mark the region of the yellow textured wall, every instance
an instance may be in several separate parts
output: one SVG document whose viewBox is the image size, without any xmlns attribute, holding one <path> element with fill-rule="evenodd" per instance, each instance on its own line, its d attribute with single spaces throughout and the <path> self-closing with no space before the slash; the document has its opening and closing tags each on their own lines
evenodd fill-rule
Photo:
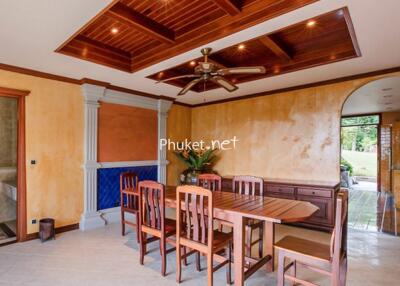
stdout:
<svg viewBox="0 0 400 286">
<path fill-rule="evenodd" d="M 167 136 L 171 141 L 180 142 L 186 139 L 190 140 L 191 134 L 191 108 L 179 105 L 173 104 L 168 114 L 167 129 Z M 167 153 L 167 159 L 170 163 L 167 167 L 167 185 L 177 185 L 179 181 L 179 176 L 186 168 L 184 164 L 177 158 L 173 151 L 169 150 Z"/>
<path fill-rule="evenodd" d="M 38 231 L 38 226 L 30 224 L 32 219 L 39 219 L 43 217 L 52 217 L 56 219 L 56 226 L 60 226 L 78 223 L 83 207 L 83 141 L 84 115 L 83 98 L 81 94 L 81 87 L 77 85 L 0 70 L 0 86 L 17 89 L 30 90 L 30 94 L 26 99 L 26 153 L 27 165 L 26 170 L 27 192 L 27 232 L 32 233 Z M 27 164 L 33 159 L 37 160 L 37 165 Z"/>
<path fill-rule="evenodd" d="M 308 180 L 330 182 L 339 182 L 340 126 L 341 109 L 345 100 L 354 90 L 379 76 L 361 79 L 260 97 L 194 108 L 192 112 L 192 140 L 231 139 L 234 135 L 240 140 L 235 150 L 224 151 L 220 152 L 220 159 L 214 167 L 221 175 L 242 175 L 249 174 L 274 179 Z"/>
</svg>

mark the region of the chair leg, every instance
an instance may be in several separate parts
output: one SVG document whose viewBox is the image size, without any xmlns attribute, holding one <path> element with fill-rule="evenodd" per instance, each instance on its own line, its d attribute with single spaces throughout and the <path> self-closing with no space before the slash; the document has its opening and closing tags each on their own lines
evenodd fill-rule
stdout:
<svg viewBox="0 0 400 286">
<path fill-rule="evenodd" d="M 228 263 L 227 267 L 226 272 L 227 285 L 231 285 L 232 281 L 231 280 L 231 265 L 232 253 L 231 255 L 232 247 L 232 242 L 229 242 L 228 249 L 227 248 L 228 258 Z"/>
<path fill-rule="evenodd" d="M 208 284 L 206 285 L 210 286 L 213 286 L 213 254 L 212 252 L 207 254 L 207 268 Z"/>
<path fill-rule="evenodd" d="M 264 223 L 259 229 L 259 240 L 258 245 L 259 243 L 259 258 L 262 258 L 263 256 L 263 237 L 264 227 Z"/>
<path fill-rule="evenodd" d="M 178 242 L 176 246 L 176 262 L 177 266 L 176 275 L 176 281 L 177 283 L 181 283 L 181 251 L 181 247 Z"/>
<path fill-rule="evenodd" d="M 126 235 L 125 234 L 125 217 L 124 212 L 121 206 L 121 228 L 122 236 Z"/>
<path fill-rule="evenodd" d="M 296 260 L 293 261 L 293 265 L 290 269 L 290 272 L 291 276 L 296 277 L 297 275 L 297 264 Z M 290 285 L 294 286 L 296 283 L 292 281 L 290 284 Z"/>
<path fill-rule="evenodd" d="M 251 257 L 251 250 L 252 234 L 252 229 L 248 227 L 246 227 L 246 255 L 247 257 Z"/>
<path fill-rule="evenodd" d="M 136 227 L 137 239 L 138 244 L 140 239 L 139 234 L 140 225 L 139 218 L 139 213 L 136 213 L 135 217 L 136 221 Z"/>
<path fill-rule="evenodd" d="M 165 238 L 161 238 L 160 240 L 161 248 L 162 267 L 161 271 L 161 275 L 164 276 L 166 275 L 166 245 Z"/>
<path fill-rule="evenodd" d="M 145 248 L 146 240 L 143 233 L 140 232 L 140 243 L 139 241 L 140 249 L 140 264 L 143 265 L 144 263 Z"/>
<path fill-rule="evenodd" d="M 277 286 L 284 286 L 284 272 L 285 264 L 284 266 L 285 260 L 285 256 L 283 252 L 284 251 L 279 251 L 278 260 L 278 265 L 277 282 Z"/>
<path fill-rule="evenodd" d="M 201 271 L 200 256 L 200 252 L 196 252 L 196 259 L 195 257 L 196 261 L 196 269 L 199 273 Z"/>
<path fill-rule="evenodd" d="M 183 260 L 183 265 L 186 266 L 188 265 L 187 260 L 186 253 L 187 255 L 187 248 L 185 247 L 183 247 L 183 255 L 185 256 Z"/>
</svg>

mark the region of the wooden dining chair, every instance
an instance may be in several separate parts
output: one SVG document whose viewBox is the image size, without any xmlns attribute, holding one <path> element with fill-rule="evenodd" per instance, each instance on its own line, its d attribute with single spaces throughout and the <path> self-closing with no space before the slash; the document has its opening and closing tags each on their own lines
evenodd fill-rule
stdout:
<svg viewBox="0 0 400 286">
<path fill-rule="evenodd" d="M 224 233 L 214 229 L 213 224 L 213 194 L 210 190 L 197 186 L 179 186 L 177 189 L 177 218 L 176 246 L 177 266 L 176 279 L 179 284 L 181 281 L 181 274 L 182 260 L 194 253 L 201 253 L 207 257 L 207 263 L 208 285 L 213 286 L 213 273 L 225 265 L 227 265 L 226 275 L 227 283 L 231 285 L 231 262 L 232 240 L 232 233 Z M 191 249 L 187 254 L 181 254 L 181 246 Z M 182 218 L 181 216 L 182 210 L 185 214 L 185 221 L 186 225 L 182 229 Z M 225 257 L 220 254 L 225 251 L 228 257 Z M 214 268 L 213 264 L 214 260 L 219 263 Z"/>
<path fill-rule="evenodd" d="M 120 174 L 120 195 L 121 213 L 121 217 L 122 235 L 125 236 L 125 226 L 126 224 L 136 228 L 137 241 L 139 242 L 138 213 L 139 212 L 138 205 L 138 194 L 137 190 L 138 182 L 138 177 L 135 173 L 131 172 L 124 172 Z M 125 213 L 132 213 L 135 217 L 135 223 L 132 222 L 125 219 Z"/>
<path fill-rule="evenodd" d="M 259 177 L 249 176 L 234 176 L 232 184 L 232 190 L 237 193 L 246 195 L 255 196 L 264 196 L 264 183 L 263 179 Z M 262 258 L 263 254 L 263 240 L 264 222 L 258 220 L 252 219 L 247 221 L 246 228 L 246 256 L 251 258 L 251 252 L 252 246 L 258 243 L 258 250 L 259 258 Z M 258 229 L 259 236 L 257 240 L 253 241 L 253 231 Z"/>
<path fill-rule="evenodd" d="M 166 258 L 167 254 L 175 250 L 176 241 L 170 238 L 176 234 L 176 221 L 165 217 L 165 186 L 159 183 L 152 181 L 141 181 L 138 186 L 139 196 L 139 225 L 140 265 L 144 265 L 144 257 L 146 253 L 146 244 L 159 240 L 160 242 L 160 252 L 162 260 L 161 274 L 165 277 L 166 271 Z M 174 247 L 167 250 L 166 246 L 167 242 Z M 149 234 L 151 237 L 147 237 Z"/>
<path fill-rule="evenodd" d="M 220 176 L 216 174 L 200 174 L 198 177 L 198 185 L 204 188 L 208 189 L 212 191 L 221 191 L 222 189 L 222 183 L 221 185 L 222 180 Z"/>
<path fill-rule="evenodd" d="M 291 281 L 293 285 L 297 283 L 308 286 L 316 286 L 318 285 L 301 279 L 295 276 L 298 265 L 325 275 L 331 278 L 330 286 L 342 286 L 346 285 L 347 264 L 347 249 L 346 245 L 347 237 L 347 219 L 348 197 L 347 191 L 340 191 L 336 204 L 335 227 L 332 234 L 330 245 L 294 237 L 288 236 L 279 241 L 275 246 L 279 250 L 278 263 L 278 286 L 283 286 L 286 279 Z M 285 259 L 289 259 L 289 264 L 285 266 Z M 290 271 L 290 275 L 286 273 Z"/>
</svg>

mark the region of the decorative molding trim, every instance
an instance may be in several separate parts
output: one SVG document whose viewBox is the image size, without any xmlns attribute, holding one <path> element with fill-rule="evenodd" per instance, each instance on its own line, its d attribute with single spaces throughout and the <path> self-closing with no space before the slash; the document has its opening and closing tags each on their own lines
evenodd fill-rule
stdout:
<svg viewBox="0 0 400 286">
<path fill-rule="evenodd" d="M 158 102 L 159 100 L 147 97 L 144 97 L 139 95 L 135 95 L 131 93 L 122 92 L 108 89 L 106 89 L 105 92 L 105 96 L 100 99 L 101 101 L 105 102 L 118 104 L 125 105 L 142 108 L 146 109 L 157 110 L 158 110 Z"/>
<path fill-rule="evenodd" d="M 167 162 L 167 151 L 165 147 L 161 147 L 160 144 L 161 139 L 166 139 L 167 135 L 167 122 L 168 112 L 172 105 L 171 101 L 162 100 L 158 100 L 158 165 L 158 182 L 163 183 L 161 184 L 166 184 L 166 179 L 167 175 L 166 174 L 167 170 L 165 162 Z"/>
<path fill-rule="evenodd" d="M 101 162 L 99 163 L 100 167 L 98 168 L 112 168 L 129 167 L 148 166 L 155 166 L 159 164 L 158 160 L 147 160 L 145 161 L 130 161 L 110 162 Z M 166 162 L 162 162 L 162 164 L 166 165 L 170 162 L 167 161 Z"/>
<path fill-rule="evenodd" d="M 79 224 L 77 223 L 75 224 L 67 225 L 55 228 L 55 233 L 57 234 L 65 232 L 79 229 Z M 32 240 L 37 239 L 39 238 L 39 234 L 40 233 L 37 232 L 33 233 L 27 234 L 26 238 L 24 241 Z"/>
<path fill-rule="evenodd" d="M 95 79 L 84 78 L 80 80 L 76 79 L 48 73 L 16 66 L 0 63 L 0 70 L 4 70 L 37 77 L 64 82 L 81 85 L 90 83 L 91 84 L 97 83 L 97 85 L 107 86 L 108 91 L 109 90 L 117 91 L 147 98 L 156 99 L 169 100 L 175 104 L 192 108 L 221 103 L 257 97 L 266 96 L 274 94 L 303 89 L 320 86 L 342 82 L 375 76 L 398 72 L 400 71 L 400 66 L 364 73 L 327 80 L 285 88 L 273 90 L 246 95 L 203 103 L 195 104 L 189 104 L 177 101 L 172 97 L 157 95 L 112 85 L 105 82 L 94 80 Z"/>
<path fill-rule="evenodd" d="M 218 104 L 248 99 L 272 95 L 280 93 L 295 91 L 303 89 L 311 88 L 333 84 L 354 80 L 370 77 L 378 76 L 393 73 L 400 72 L 400 66 L 391 68 L 388 69 L 380 70 L 359 74 L 328 80 L 310 83 L 286 88 L 278 89 L 262 92 L 235 97 L 212 101 L 203 103 L 189 105 L 193 108 L 196 107 L 200 107 L 209 105 Z M 173 103 L 176 104 L 176 102 Z"/>
</svg>

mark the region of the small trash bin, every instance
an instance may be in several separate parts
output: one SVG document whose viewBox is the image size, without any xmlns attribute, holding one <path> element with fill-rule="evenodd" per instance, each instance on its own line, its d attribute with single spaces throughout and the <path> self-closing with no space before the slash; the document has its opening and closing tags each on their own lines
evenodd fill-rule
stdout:
<svg viewBox="0 0 400 286">
<path fill-rule="evenodd" d="M 42 243 L 47 240 L 51 239 L 55 239 L 55 220 L 51 218 L 44 218 L 39 221 L 39 237 Z"/>
</svg>

